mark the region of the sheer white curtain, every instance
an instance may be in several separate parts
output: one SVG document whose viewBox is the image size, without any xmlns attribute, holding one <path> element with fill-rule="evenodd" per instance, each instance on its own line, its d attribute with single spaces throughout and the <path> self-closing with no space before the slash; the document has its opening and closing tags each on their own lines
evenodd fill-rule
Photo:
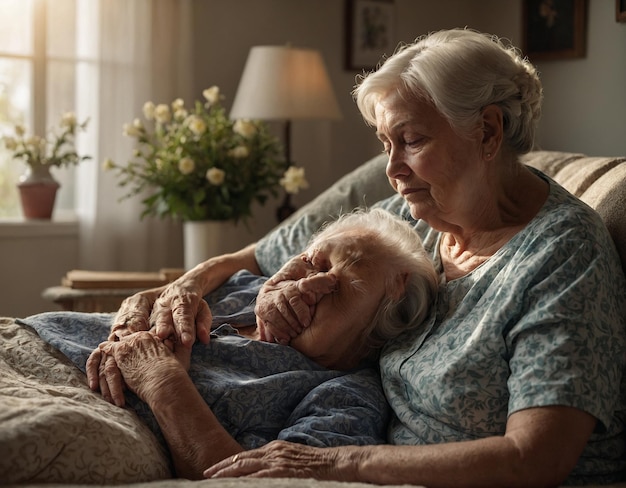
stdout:
<svg viewBox="0 0 626 488">
<path fill-rule="evenodd" d="M 192 54 L 191 37 L 191 0 L 94 0 L 89 2 L 77 2 L 80 24 L 77 35 L 79 61 L 77 77 L 77 103 L 79 119 L 91 117 L 88 135 L 83 141 L 94 159 L 94 164 L 83 164 L 78 167 L 76 189 L 77 212 L 80 220 L 80 237 L 81 243 L 80 266 L 85 269 L 102 270 L 157 270 L 163 267 L 182 266 L 182 242 L 180 226 L 169 221 L 150 218 L 139 220 L 143 209 L 140 195 L 119 202 L 125 190 L 119 187 L 114 175 L 101 170 L 101 162 L 108 157 L 119 163 L 129 161 L 133 150 L 132 140 L 122 135 L 122 125 L 141 115 L 144 102 L 169 103 L 178 97 L 191 101 Z"/>
</svg>

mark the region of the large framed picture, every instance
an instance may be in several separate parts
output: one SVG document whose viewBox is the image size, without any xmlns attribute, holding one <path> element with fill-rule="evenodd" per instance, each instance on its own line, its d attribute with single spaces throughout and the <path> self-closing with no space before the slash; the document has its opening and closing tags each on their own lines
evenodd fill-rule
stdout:
<svg viewBox="0 0 626 488">
<path fill-rule="evenodd" d="M 553 60 L 585 57 L 586 51 L 586 22 L 588 0 L 523 0 L 523 51 L 532 60 Z"/>
<path fill-rule="evenodd" d="M 377 66 L 383 57 L 391 55 L 395 49 L 395 6 L 393 0 L 346 0 L 346 40 L 345 67 L 349 70 L 372 70 Z"/>
<path fill-rule="evenodd" d="M 616 18 L 617 22 L 626 22 L 626 0 L 616 0 Z"/>
</svg>

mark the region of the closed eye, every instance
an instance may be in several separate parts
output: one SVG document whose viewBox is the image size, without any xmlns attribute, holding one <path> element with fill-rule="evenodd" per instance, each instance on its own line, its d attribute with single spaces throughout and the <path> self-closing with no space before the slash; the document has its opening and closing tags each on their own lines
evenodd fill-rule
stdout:
<svg viewBox="0 0 626 488">
<path fill-rule="evenodd" d="M 357 292 L 363 295 L 367 293 L 367 289 L 365 280 L 361 279 L 351 279 L 350 282 L 350 286 Z"/>
</svg>

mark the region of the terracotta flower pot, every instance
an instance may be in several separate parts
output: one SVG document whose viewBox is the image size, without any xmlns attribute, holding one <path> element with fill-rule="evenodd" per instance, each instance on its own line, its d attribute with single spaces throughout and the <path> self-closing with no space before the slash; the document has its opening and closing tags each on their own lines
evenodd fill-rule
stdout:
<svg viewBox="0 0 626 488">
<path fill-rule="evenodd" d="M 60 185 L 51 174 L 48 166 L 38 165 L 34 167 L 27 165 L 27 171 L 20 179 L 18 184 L 23 214 L 26 219 L 51 219 L 57 192 Z"/>
</svg>

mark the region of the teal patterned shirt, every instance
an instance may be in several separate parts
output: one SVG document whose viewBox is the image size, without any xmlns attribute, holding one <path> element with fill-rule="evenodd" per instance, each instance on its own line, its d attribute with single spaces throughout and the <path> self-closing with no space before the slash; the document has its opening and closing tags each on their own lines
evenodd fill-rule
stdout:
<svg viewBox="0 0 626 488">
<path fill-rule="evenodd" d="M 539 214 L 491 258 L 466 276 L 448 282 L 442 277 L 437 302 L 424 327 L 408 332 L 389 343 L 381 355 L 381 372 L 384 388 L 394 414 L 388 433 L 390 443 L 409 445 L 430 444 L 477 439 L 504 434 L 508 416 L 522 409 L 556 405 L 573 407 L 589 413 L 597 419 L 596 430 L 568 480 L 569 484 L 612 482 L 622 479 L 625 468 L 623 378 L 625 349 L 626 287 L 619 259 L 607 230 L 595 212 L 542 174 L 550 183 L 550 194 Z M 439 251 L 441 234 L 418 220 L 415 225 L 434 261 L 441 271 Z M 410 219 L 408 207 L 396 196 L 381 205 Z"/>
</svg>

